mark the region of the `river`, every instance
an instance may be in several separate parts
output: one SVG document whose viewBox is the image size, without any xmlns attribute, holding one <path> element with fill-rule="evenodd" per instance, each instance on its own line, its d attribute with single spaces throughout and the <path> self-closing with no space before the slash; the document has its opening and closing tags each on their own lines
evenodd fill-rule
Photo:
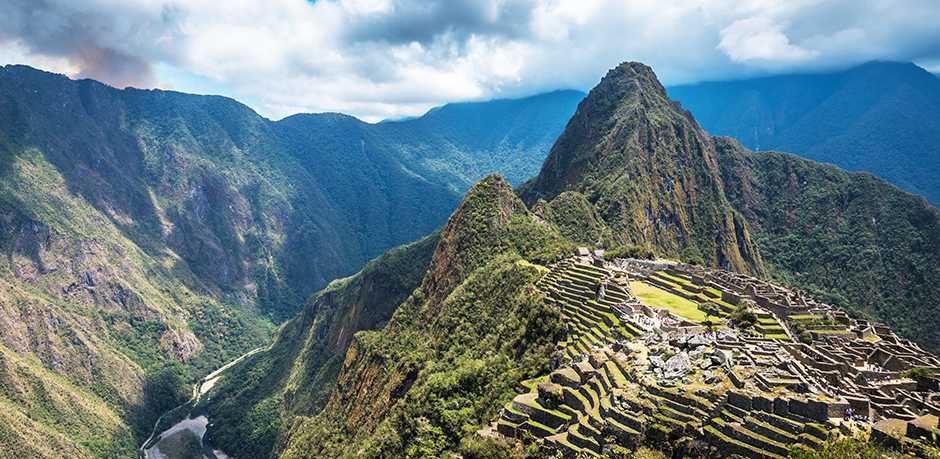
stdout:
<svg viewBox="0 0 940 459">
<path fill-rule="evenodd" d="M 164 416 L 182 407 L 189 406 L 195 406 L 202 396 L 210 390 L 220 378 L 225 370 L 244 359 L 264 349 L 256 348 L 242 355 L 214 371 L 193 385 L 193 393 L 191 399 L 160 416 L 155 423 L 151 436 L 140 446 L 140 457 L 144 459 L 181 459 L 185 458 L 232 459 L 220 450 L 211 448 L 202 441 L 210 421 L 204 414 L 195 418 L 187 417 L 158 434 L 156 430 Z"/>
</svg>

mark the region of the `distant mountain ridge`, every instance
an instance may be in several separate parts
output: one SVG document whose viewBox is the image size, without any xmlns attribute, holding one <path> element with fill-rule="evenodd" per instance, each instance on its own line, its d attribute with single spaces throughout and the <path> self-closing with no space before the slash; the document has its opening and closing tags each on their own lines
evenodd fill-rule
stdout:
<svg viewBox="0 0 940 459">
<path fill-rule="evenodd" d="M 788 151 L 817 161 L 831 163 L 849 170 L 870 172 L 906 190 L 925 197 L 934 204 L 940 202 L 940 78 L 911 63 L 871 62 L 841 72 L 785 75 L 734 81 L 711 82 L 670 87 L 669 94 L 693 113 L 705 129 L 714 134 L 732 136 L 752 149 Z"/>
</svg>

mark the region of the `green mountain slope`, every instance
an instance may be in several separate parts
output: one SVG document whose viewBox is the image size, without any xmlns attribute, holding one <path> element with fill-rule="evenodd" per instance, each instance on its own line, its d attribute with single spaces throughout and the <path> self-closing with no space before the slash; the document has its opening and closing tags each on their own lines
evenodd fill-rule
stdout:
<svg viewBox="0 0 940 459">
<path fill-rule="evenodd" d="M 938 264 L 940 253 L 938 211 L 926 202 L 866 174 L 849 174 L 836 168 L 787 155 L 752 153 L 730 139 L 711 137 L 699 128 L 690 115 L 669 99 L 649 68 L 638 64 L 624 64 L 610 72 L 581 105 L 550 154 L 540 175 L 519 188 L 527 203 L 565 191 L 583 194 L 610 228 L 616 242 L 652 247 L 662 254 L 694 261 L 700 259 L 686 247 L 697 247 L 706 264 L 743 270 L 749 266 L 727 261 L 736 248 L 752 264 L 751 271 L 768 273 L 826 296 L 836 304 L 883 321 L 931 350 L 940 349 L 940 342 L 930 330 L 939 324 L 929 312 L 940 296 Z M 580 233 L 595 231 L 590 218 Z M 621 93 L 605 87 L 614 82 Z M 637 226 L 624 226 L 625 220 Z"/>
<path fill-rule="evenodd" d="M 275 323 L 295 314 L 308 296 L 336 278 L 348 275 L 388 248 L 427 235 L 445 221 L 467 186 L 484 172 L 468 168 L 476 154 L 490 164 L 512 144 L 528 155 L 543 156 L 553 137 L 545 133 L 546 117 L 528 123 L 530 114 L 565 117 L 571 94 L 500 102 L 491 111 L 486 103 L 470 104 L 448 118 L 373 125 L 342 115 L 301 115 L 273 123 L 231 99 L 163 91 L 119 90 L 89 80 L 77 81 L 22 66 L 0 67 L 0 245 L 5 259 L 0 265 L 0 348 L 26 370 L 2 373 L 0 383 L 0 402 L 17 409 L 17 420 L 0 445 L 31 444 L 30 438 L 59 438 L 60 447 L 94 456 L 112 447 L 117 455 L 133 455 L 133 445 L 147 436 L 157 415 L 188 397 L 184 383 L 267 341 Z M 111 413 L 107 416 L 71 415 L 65 408 L 34 416 L 48 391 L 63 400 L 86 400 L 90 405 L 82 409 Z M 485 140 L 463 133 L 461 125 L 492 127 L 472 117 L 494 122 L 500 127 Z M 420 131 L 455 124 L 445 135 L 427 141 Z M 47 392 L 22 390 L 33 379 L 44 382 Z M 533 161 L 521 156 L 505 162 L 526 164 Z M 101 433 L 87 446 L 89 429 Z M 50 452 L 40 442 L 37 454 Z"/>
<path fill-rule="evenodd" d="M 547 305 L 534 286 L 548 264 L 572 248 L 571 239 L 619 250 L 632 244 L 666 255 L 765 274 L 826 295 L 825 299 L 849 306 L 856 313 L 873 315 L 934 350 L 938 345 L 929 330 L 938 325 L 930 311 L 937 299 L 940 214 L 922 200 L 866 174 L 854 174 L 786 154 L 750 152 L 731 139 L 710 137 L 666 96 L 649 67 L 627 62 L 612 70 L 581 104 L 538 175 L 517 191 L 535 207 L 531 212 L 501 178 L 489 177 L 470 190 L 443 230 L 421 284 L 395 309 L 387 323 L 357 332 L 345 353 L 342 364 L 319 385 L 298 385 L 285 394 L 266 447 L 252 451 L 286 457 L 444 457 L 454 453 L 472 457 L 503 457 L 523 454 L 476 435 L 514 395 L 517 382 L 544 373 L 565 327 L 557 309 Z M 254 371 L 263 376 L 272 364 L 303 368 L 309 359 L 297 350 L 289 365 L 273 354 L 223 377 L 236 385 Z M 293 319 L 286 327 L 295 336 L 314 336 L 307 315 Z M 292 399 L 325 401 L 319 411 L 305 400 L 292 415 Z M 215 425 L 216 439 L 238 429 L 228 424 Z M 400 298 L 401 289 L 392 288 L 389 297 Z M 327 333 L 315 341 L 327 346 Z M 239 401 L 226 397 L 226 404 L 237 406 Z"/>
<path fill-rule="evenodd" d="M 421 286 L 397 309 L 388 324 L 380 330 L 360 332 L 354 338 L 325 409 L 314 417 L 296 418 L 281 443 L 284 457 L 331 457 L 361 455 L 372 457 L 434 457 L 446 455 L 513 396 L 515 381 L 541 373 L 548 369 L 549 357 L 562 330 L 558 313 L 545 305 L 533 284 L 546 269 L 538 264 L 561 256 L 569 247 L 556 231 L 537 222 L 503 179 L 489 176 L 472 189 L 441 232 L 440 240 Z"/>
<path fill-rule="evenodd" d="M 565 191 L 583 194 L 611 228 L 614 239 L 621 244 L 649 244 L 666 253 L 744 272 L 762 273 L 762 265 L 744 223 L 725 198 L 716 156 L 710 139 L 690 115 L 669 99 L 650 68 L 639 65 L 624 65 L 608 73 L 581 104 L 551 152 L 538 176 L 519 189 L 523 198 L 530 206 L 540 199 L 549 201 Z"/>
<path fill-rule="evenodd" d="M 438 241 L 436 234 L 415 243 L 394 249 L 372 261 L 361 271 L 353 276 L 335 281 L 311 298 L 300 315 L 281 328 L 271 347 L 248 358 L 228 370 L 214 390 L 212 400 L 197 409 L 205 412 L 214 421 L 207 434 L 209 444 L 224 445 L 246 457 L 263 457 L 269 454 L 284 421 L 295 415 L 308 415 L 320 411 L 333 387 L 347 349 L 356 331 L 377 328 L 387 321 L 400 303 L 419 285 Z"/>
<path fill-rule="evenodd" d="M 937 180 L 940 164 L 940 79 L 911 63 L 872 62 L 837 73 L 801 75 L 787 75 L 738 81 L 714 82 L 668 88 L 670 95 L 689 109 L 709 132 L 734 137 L 750 148 L 792 152 L 813 160 L 835 164 L 849 170 L 870 172 L 908 191 L 924 196 L 936 205 L 940 200 L 940 184 Z"/>
</svg>

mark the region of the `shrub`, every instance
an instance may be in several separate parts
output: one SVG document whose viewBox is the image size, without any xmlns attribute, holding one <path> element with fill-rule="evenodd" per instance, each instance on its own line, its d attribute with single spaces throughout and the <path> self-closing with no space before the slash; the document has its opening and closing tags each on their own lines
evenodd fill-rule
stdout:
<svg viewBox="0 0 940 459">
<path fill-rule="evenodd" d="M 744 305 L 739 305 L 730 318 L 732 324 L 736 327 L 742 329 L 748 329 L 753 327 L 757 322 L 757 316 Z"/>
</svg>

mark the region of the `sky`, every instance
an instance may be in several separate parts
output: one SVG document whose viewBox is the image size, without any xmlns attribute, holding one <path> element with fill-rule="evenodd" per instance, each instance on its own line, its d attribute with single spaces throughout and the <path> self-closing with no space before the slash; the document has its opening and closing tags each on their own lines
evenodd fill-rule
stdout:
<svg viewBox="0 0 940 459">
<path fill-rule="evenodd" d="M 912 61 L 934 72 L 940 71 L 940 0 L 295 0 L 0 0 L 0 64 L 21 63 L 79 78 L 92 78 L 119 87 L 159 88 L 233 97 L 273 120 L 299 112 L 343 112 L 371 121 L 419 114 L 447 102 L 524 96 L 556 89 L 590 89 L 612 66 L 632 59 L 651 65 L 665 85 L 783 73 L 836 70 L 871 60 Z"/>
</svg>

